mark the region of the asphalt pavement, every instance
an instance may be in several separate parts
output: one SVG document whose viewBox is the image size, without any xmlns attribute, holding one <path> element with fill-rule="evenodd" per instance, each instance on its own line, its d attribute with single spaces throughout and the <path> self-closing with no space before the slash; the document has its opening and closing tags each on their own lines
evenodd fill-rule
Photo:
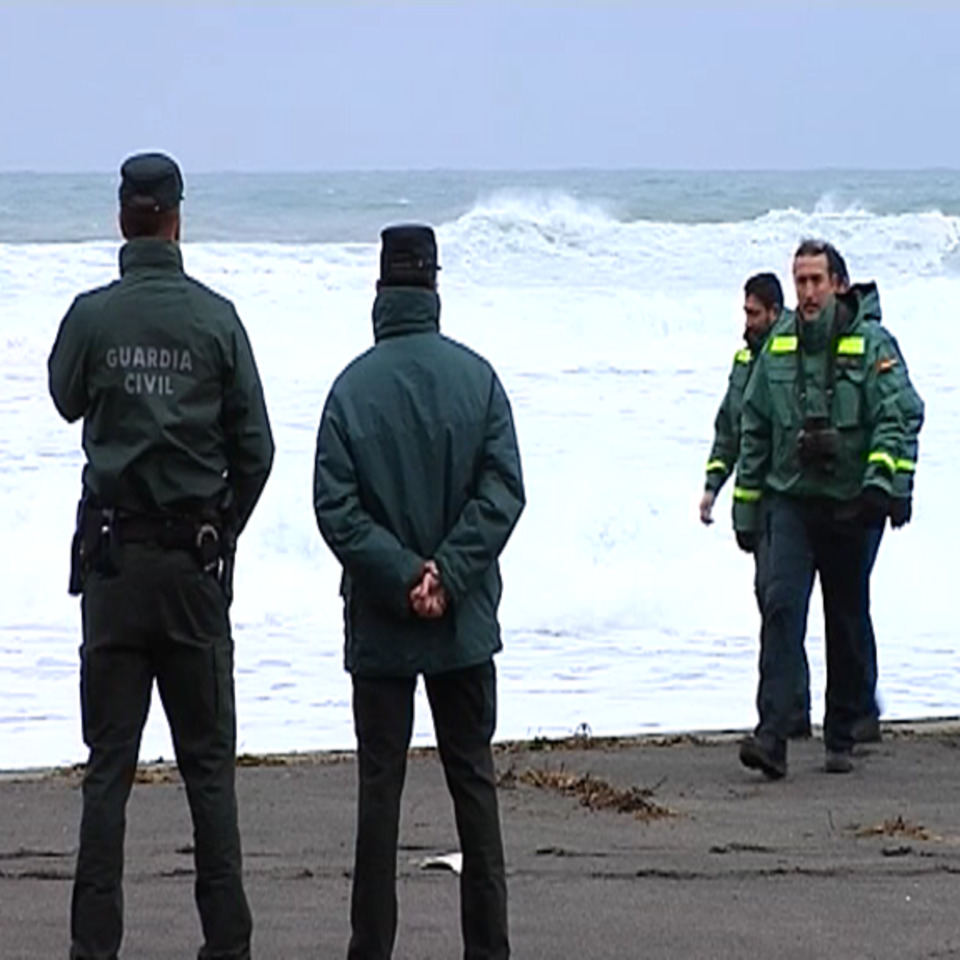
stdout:
<svg viewBox="0 0 960 960">
<path fill-rule="evenodd" d="M 512 951 L 516 958 L 772 958 L 786 960 L 813 958 L 960 958 L 960 722 L 885 725 L 883 743 L 859 749 L 853 774 L 823 773 L 823 743 L 818 739 L 791 744 L 787 779 L 773 783 L 739 766 L 735 734 L 606 740 L 589 739 L 502 745 L 496 750 L 508 870 Z M 345 957 L 354 829 L 356 768 L 352 753 L 241 758 L 238 781 L 247 889 L 254 916 L 254 956 L 268 960 Z M 45 960 L 68 955 L 68 913 L 80 809 L 79 772 L 65 770 L 0 774 L 0 959 Z M 174 769 L 163 766 L 142 767 L 128 808 L 125 959 L 195 958 L 201 936 L 193 899 L 192 838 L 184 790 Z M 438 759 L 431 750 L 412 755 L 404 797 L 399 866 L 400 923 L 395 956 L 399 960 L 437 960 L 460 957 L 457 874 L 423 862 L 457 851 L 452 811 Z"/>
</svg>

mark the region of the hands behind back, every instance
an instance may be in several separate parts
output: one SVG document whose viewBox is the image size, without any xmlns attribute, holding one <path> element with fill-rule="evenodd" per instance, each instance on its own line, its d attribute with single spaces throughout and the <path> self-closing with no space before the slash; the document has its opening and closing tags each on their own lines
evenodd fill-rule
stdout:
<svg viewBox="0 0 960 960">
<path fill-rule="evenodd" d="M 415 615 L 424 619 L 438 619 L 445 615 L 449 602 L 449 597 L 442 583 L 440 572 L 434 560 L 427 560 L 422 568 L 420 581 L 411 588 L 409 595 L 409 603 Z"/>
</svg>

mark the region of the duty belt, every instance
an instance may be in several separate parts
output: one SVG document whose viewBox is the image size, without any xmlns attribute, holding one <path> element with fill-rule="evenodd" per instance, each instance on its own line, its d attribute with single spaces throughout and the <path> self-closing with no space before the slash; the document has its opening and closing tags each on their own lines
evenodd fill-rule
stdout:
<svg viewBox="0 0 960 960">
<path fill-rule="evenodd" d="M 105 577 L 118 574 L 123 561 L 121 548 L 123 544 L 151 544 L 167 550 L 182 550 L 192 553 L 203 571 L 217 577 L 228 604 L 232 601 L 232 580 L 237 536 L 232 521 L 234 516 L 228 501 L 217 516 L 206 511 L 159 514 L 127 513 L 101 505 L 85 495 L 78 506 L 76 530 L 72 541 L 69 592 L 73 595 L 82 594 L 87 573 L 93 569 Z"/>
<path fill-rule="evenodd" d="M 218 525 L 198 518 L 179 516 L 170 517 L 120 514 L 115 519 L 114 523 L 116 535 L 120 543 L 152 543 L 168 549 L 202 549 L 205 544 L 212 546 L 219 544 L 220 534 Z"/>
</svg>

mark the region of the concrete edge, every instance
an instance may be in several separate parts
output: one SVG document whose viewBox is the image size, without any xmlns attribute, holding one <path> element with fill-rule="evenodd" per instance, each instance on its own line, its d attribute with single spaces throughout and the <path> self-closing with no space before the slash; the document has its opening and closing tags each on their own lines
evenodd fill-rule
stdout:
<svg viewBox="0 0 960 960">
<path fill-rule="evenodd" d="M 750 731 L 740 729 L 657 733 L 594 737 L 586 732 L 563 738 L 534 737 L 530 739 L 494 742 L 494 752 L 498 755 L 522 753 L 595 750 L 608 751 L 643 748 L 665 748 L 679 746 L 713 746 L 733 743 Z M 237 767 L 285 767 L 334 764 L 353 761 L 355 750 L 319 750 L 287 753 L 239 754 L 237 760 Z M 895 740 L 922 737 L 960 736 L 960 715 L 933 718 L 882 721 L 881 726 L 883 737 Z M 0 784 L 49 780 L 81 781 L 84 764 L 78 763 L 71 766 L 0 770 Z M 162 761 L 139 763 L 136 782 L 143 784 L 171 782 L 177 779 L 175 761 Z M 410 752 L 412 756 L 430 756 L 436 751 L 434 747 L 413 747 Z"/>
</svg>

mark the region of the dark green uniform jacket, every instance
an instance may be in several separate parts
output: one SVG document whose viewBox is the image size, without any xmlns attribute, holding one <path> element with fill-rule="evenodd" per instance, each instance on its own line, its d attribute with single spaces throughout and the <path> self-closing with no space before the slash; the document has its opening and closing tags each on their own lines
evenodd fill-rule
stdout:
<svg viewBox="0 0 960 960">
<path fill-rule="evenodd" d="M 318 433 L 314 491 L 316 517 L 322 535 L 345 569 L 341 589 L 345 602 L 346 667 L 353 674 L 400 677 L 443 672 L 483 663 L 502 647 L 496 610 L 502 593 L 498 559 L 525 503 L 519 453 L 508 399 L 494 371 L 484 359 L 439 334 L 439 297 L 431 290 L 396 287 L 380 291 L 373 310 L 375 346 L 352 362 L 334 382 L 323 412 Z M 431 622 L 417 617 L 409 609 L 408 592 L 420 578 L 424 561 L 435 558 L 452 604 L 443 618 Z"/>
<path fill-rule="evenodd" d="M 741 425 L 741 447 L 734 501 L 734 527 L 748 532 L 757 529 L 759 502 L 765 490 L 796 497 L 848 502 L 858 497 L 864 487 L 872 485 L 892 494 L 899 461 L 905 459 L 908 435 L 903 414 L 911 387 L 894 340 L 871 316 L 871 304 L 861 286 L 835 299 L 813 322 L 787 316 L 776 324 L 759 359 L 745 394 Z M 828 472 L 800 465 L 799 437 L 805 419 L 822 418 L 838 433 L 834 468 Z"/>
<path fill-rule="evenodd" d="M 60 413 L 71 422 L 83 416 L 83 446 L 88 460 L 83 475 L 84 488 L 104 504 L 138 515 L 188 510 L 196 503 L 217 499 L 230 484 L 241 529 L 267 481 L 274 450 L 261 384 L 245 331 L 232 304 L 184 274 L 179 246 L 172 242 L 138 238 L 120 249 L 120 280 L 77 297 L 62 323 L 49 360 L 49 390 Z"/>
<path fill-rule="evenodd" d="M 735 353 L 727 389 L 715 419 L 714 439 L 706 467 L 705 489 L 718 493 L 734 470 L 738 458 L 740 446 L 740 423 L 744 392 L 752 374 L 757 357 L 761 351 L 768 335 L 769 331 L 755 338 L 753 344 L 740 349 Z"/>
</svg>

